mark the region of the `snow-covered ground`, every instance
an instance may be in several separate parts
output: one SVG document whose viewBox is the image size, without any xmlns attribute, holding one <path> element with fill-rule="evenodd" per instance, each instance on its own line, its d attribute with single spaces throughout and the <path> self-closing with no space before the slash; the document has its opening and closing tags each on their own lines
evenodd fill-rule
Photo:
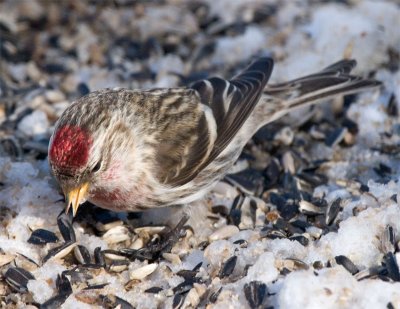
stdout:
<svg viewBox="0 0 400 309">
<path fill-rule="evenodd" d="M 0 156 L 0 307 L 33 308 L 50 300 L 49 308 L 96 308 L 105 307 L 172 308 L 400 308 L 400 140 L 400 4 L 396 1 L 286 1 L 272 0 L 168 1 L 164 4 L 115 0 L 113 4 L 91 5 L 73 1 L 45 2 L 30 0 L 5 0 L 0 5 Z M 217 74 L 228 77 L 257 55 L 271 55 L 276 60 L 271 82 L 278 82 L 315 72 L 342 58 L 357 58 L 356 73 L 383 81 L 383 88 L 320 106 L 311 116 L 295 114 L 263 129 L 247 146 L 236 169 L 254 172 L 261 181 L 262 190 L 236 204 L 232 201 L 240 194 L 240 187 L 223 182 L 205 198 L 183 210 L 190 214 L 186 235 L 175 242 L 170 250 L 161 250 L 158 256 L 146 259 L 124 258 L 119 268 L 113 264 L 118 256 L 105 252 L 105 266 L 93 257 L 104 249 L 147 248 L 160 237 L 160 243 L 172 235 L 152 225 L 168 225 L 173 228 L 182 216 L 182 209 L 165 216 L 165 210 L 138 215 L 114 214 L 87 205 L 88 212 L 82 211 L 73 223 L 76 240 L 61 254 L 44 262 L 49 250 L 64 244 L 57 218 L 65 204 L 50 173 L 46 157 L 46 148 L 54 123 L 69 102 L 87 92 L 106 87 L 147 88 L 157 86 L 176 86 L 208 74 Z M 28 243 L 32 230 L 45 229 L 57 234 L 58 242 L 39 245 Z M 21 286 L 12 288 L 9 268 L 28 270 L 35 279 L 17 280 Z M 78 245 L 88 248 L 93 266 L 73 270 L 79 264 Z M 340 130 L 345 130 L 336 143 L 330 143 L 326 140 Z M 67 284 L 63 286 L 57 276 L 66 277 Z M 295 173 L 283 173 L 294 164 Z M 279 132 L 289 132 L 289 140 L 281 136 Z M 85 288 L 104 283 L 100 288 Z"/>
</svg>

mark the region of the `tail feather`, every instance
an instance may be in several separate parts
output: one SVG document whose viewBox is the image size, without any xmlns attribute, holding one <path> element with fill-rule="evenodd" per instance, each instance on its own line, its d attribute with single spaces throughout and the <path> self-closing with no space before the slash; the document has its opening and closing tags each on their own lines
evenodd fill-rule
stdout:
<svg viewBox="0 0 400 309">
<path fill-rule="evenodd" d="M 350 75 L 351 70 L 356 66 L 356 60 L 342 60 L 331 65 L 319 72 L 284 83 L 269 85 L 264 89 L 264 94 L 277 99 L 282 102 L 285 108 L 290 109 L 304 105 L 314 104 L 320 101 L 328 99 L 338 95 L 344 95 L 356 93 L 368 89 L 381 86 L 381 82 L 370 79 L 364 79 L 358 76 Z"/>
</svg>

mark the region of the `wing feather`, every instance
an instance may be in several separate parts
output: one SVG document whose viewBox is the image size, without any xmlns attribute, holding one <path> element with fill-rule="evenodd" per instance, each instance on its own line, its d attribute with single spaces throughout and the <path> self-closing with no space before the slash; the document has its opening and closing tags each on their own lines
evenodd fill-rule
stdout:
<svg viewBox="0 0 400 309">
<path fill-rule="evenodd" d="M 200 105 L 193 110 L 193 123 L 184 122 L 176 123 L 180 131 L 177 137 L 170 136 L 174 132 L 165 132 L 161 139 L 172 139 L 172 143 L 163 143 L 158 151 L 157 161 L 160 169 L 160 180 L 166 185 L 179 186 L 189 182 L 194 178 L 227 147 L 255 107 L 272 72 L 273 62 L 272 58 L 260 58 L 254 62 L 241 73 L 229 81 L 215 77 L 195 82 L 188 91 L 194 92 L 189 99 L 188 93 L 182 103 L 192 107 L 193 101 Z M 172 160 L 169 154 L 174 153 Z"/>
</svg>

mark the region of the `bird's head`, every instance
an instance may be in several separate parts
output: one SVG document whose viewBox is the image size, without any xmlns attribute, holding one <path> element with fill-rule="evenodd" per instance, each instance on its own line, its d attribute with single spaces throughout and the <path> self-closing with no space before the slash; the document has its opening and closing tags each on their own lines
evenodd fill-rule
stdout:
<svg viewBox="0 0 400 309">
<path fill-rule="evenodd" d="M 92 133 L 86 128 L 77 125 L 63 124 L 56 129 L 51 139 L 49 150 L 49 162 L 54 175 L 59 183 L 65 195 L 67 202 L 67 211 L 71 206 L 74 216 L 80 204 L 84 202 L 87 198 L 91 185 L 98 183 L 97 179 L 101 171 L 105 166 L 104 158 L 100 154 L 93 146 L 96 142 Z M 96 148 L 102 148 L 98 144 Z"/>
<path fill-rule="evenodd" d="M 73 215 L 77 212 L 79 205 L 87 200 L 101 207 L 118 211 L 125 211 L 129 204 L 129 209 L 133 209 L 156 203 L 148 198 L 151 194 L 150 188 L 159 185 L 157 176 L 158 165 L 153 163 L 156 152 L 157 130 L 146 121 L 147 110 L 140 105 L 142 98 L 134 92 L 113 90 L 101 90 L 90 94 L 75 101 L 65 110 L 57 122 L 49 145 L 48 158 L 52 173 L 60 186 L 66 198 L 67 204 L 67 210 L 72 207 Z"/>
</svg>

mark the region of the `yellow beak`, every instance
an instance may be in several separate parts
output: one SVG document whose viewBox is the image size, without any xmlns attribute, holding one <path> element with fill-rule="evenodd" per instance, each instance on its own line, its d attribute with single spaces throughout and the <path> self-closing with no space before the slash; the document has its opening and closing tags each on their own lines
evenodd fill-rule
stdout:
<svg viewBox="0 0 400 309">
<path fill-rule="evenodd" d="M 70 207 L 72 206 L 73 217 L 74 216 L 75 216 L 80 205 L 86 201 L 86 197 L 89 187 L 89 183 L 84 183 L 79 187 L 72 190 L 67 193 L 67 204 L 66 213 L 68 213 Z"/>
</svg>

